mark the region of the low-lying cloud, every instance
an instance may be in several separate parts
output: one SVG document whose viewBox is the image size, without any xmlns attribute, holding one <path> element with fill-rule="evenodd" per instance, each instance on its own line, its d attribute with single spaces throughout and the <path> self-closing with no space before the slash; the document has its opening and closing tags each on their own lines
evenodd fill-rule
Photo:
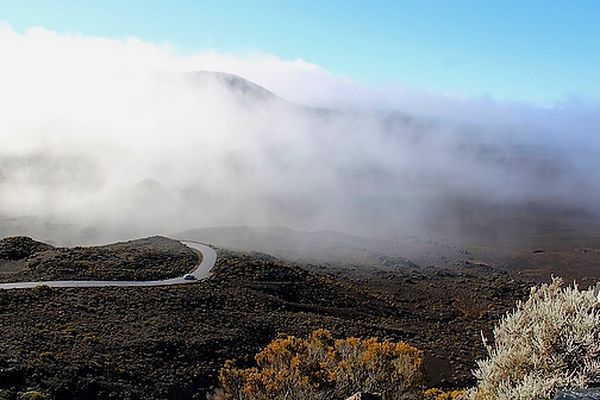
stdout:
<svg viewBox="0 0 600 400">
<path fill-rule="evenodd" d="M 168 47 L 131 38 L 122 40 L 62 34 L 37 28 L 19 34 L 6 25 L 0 27 L 0 218 L 25 218 L 89 228 L 120 238 L 141 234 L 166 233 L 209 225 L 282 225 L 307 229 L 333 229 L 370 235 L 427 234 L 432 218 L 454 223 L 466 204 L 539 204 L 594 211 L 600 196 L 597 186 L 600 155 L 597 132 L 600 113 L 594 105 L 566 101 L 551 107 L 453 97 L 400 86 L 370 87 L 331 74 L 319 66 L 300 60 L 284 60 L 269 54 L 255 53 L 241 56 L 210 51 L 183 55 Z M 194 71 L 218 71 L 239 75 L 272 91 L 275 95 L 231 76 Z"/>
</svg>

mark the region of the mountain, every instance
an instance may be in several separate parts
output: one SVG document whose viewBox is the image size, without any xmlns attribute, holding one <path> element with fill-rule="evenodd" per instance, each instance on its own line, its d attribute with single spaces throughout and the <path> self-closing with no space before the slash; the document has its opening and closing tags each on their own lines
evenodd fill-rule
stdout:
<svg viewBox="0 0 600 400">
<path fill-rule="evenodd" d="M 196 84 L 202 85 L 211 84 L 217 84 L 227 89 L 233 96 L 237 96 L 256 101 L 261 100 L 273 100 L 282 101 L 284 100 L 265 88 L 255 83 L 233 74 L 213 71 L 196 71 L 188 74 L 189 78 Z"/>
<path fill-rule="evenodd" d="M 290 102 L 264 87 L 238 76 L 219 72 L 200 71 L 159 76 L 156 90 L 137 98 L 133 109 L 123 110 L 124 125 L 102 115 L 102 122 L 89 121 L 90 135 L 79 135 L 80 125 L 71 123 L 55 128 L 64 140 L 49 141 L 31 140 L 22 151 L 0 151 L 0 233 L 32 235 L 55 244 L 97 243 L 208 226 L 277 225 L 321 232 L 299 237 L 289 232 L 242 234 L 228 231 L 226 244 L 251 250 L 261 239 L 264 251 L 292 258 L 318 257 L 348 252 L 352 259 L 365 259 L 365 241 L 322 234 L 324 230 L 335 230 L 394 241 L 395 236 L 411 235 L 422 238 L 453 239 L 459 247 L 464 237 L 484 242 L 520 244 L 524 238 L 552 229 L 564 233 L 588 223 L 584 231 L 593 233 L 600 219 L 587 216 L 597 209 L 598 192 L 590 153 L 556 146 L 540 140 L 532 144 L 519 138 L 524 128 L 461 123 L 399 112 L 324 109 Z M 368 248 L 395 248 L 386 243 L 368 241 Z M 216 232 L 196 232 L 211 241 Z"/>
</svg>

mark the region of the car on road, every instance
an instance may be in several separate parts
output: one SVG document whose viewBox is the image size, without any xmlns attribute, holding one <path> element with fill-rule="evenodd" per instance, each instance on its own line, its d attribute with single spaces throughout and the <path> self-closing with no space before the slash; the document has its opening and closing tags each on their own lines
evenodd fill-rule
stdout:
<svg viewBox="0 0 600 400">
<path fill-rule="evenodd" d="M 196 280 L 196 277 L 192 274 L 188 274 L 190 273 L 186 274 L 183 277 L 184 280 Z"/>
</svg>

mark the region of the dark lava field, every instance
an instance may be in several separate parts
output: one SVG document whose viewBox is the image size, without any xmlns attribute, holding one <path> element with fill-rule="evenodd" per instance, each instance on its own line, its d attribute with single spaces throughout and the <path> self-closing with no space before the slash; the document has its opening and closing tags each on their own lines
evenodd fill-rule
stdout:
<svg viewBox="0 0 600 400">
<path fill-rule="evenodd" d="M 443 265 L 419 263 L 400 257 L 382 257 L 373 265 L 293 263 L 265 254 L 217 248 L 217 263 L 210 278 L 192 285 L 157 288 L 103 288 L 53 289 L 42 286 L 35 289 L 0 291 L 0 399 L 17 399 L 20 392 L 37 389 L 55 399 L 202 399 L 214 389 L 220 367 L 226 359 L 236 359 L 239 365 L 252 365 L 254 353 L 280 335 L 305 335 L 316 328 L 327 328 L 337 336 L 379 337 L 405 341 L 423 350 L 431 387 L 464 387 L 473 384 L 471 373 L 477 359 L 485 356 L 480 333 L 488 336 L 497 320 L 519 300 L 527 296 L 529 287 L 553 273 L 556 265 L 589 265 L 587 271 L 566 269 L 565 278 L 592 281 L 598 277 L 595 267 L 600 252 L 592 249 L 517 252 L 447 250 L 455 255 L 454 260 L 446 255 Z M 111 246 L 66 249 L 53 247 L 25 238 L 13 238 L 0 241 L 0 276 L 2 281 L 40 279 L 145 279 L 178 276 L 188 271 L 198 260 L 196 254 L 177 242 L 160 236 Z M 526 271 L 515 269 L 516 264 L 527 265 Z"/>
</svg>

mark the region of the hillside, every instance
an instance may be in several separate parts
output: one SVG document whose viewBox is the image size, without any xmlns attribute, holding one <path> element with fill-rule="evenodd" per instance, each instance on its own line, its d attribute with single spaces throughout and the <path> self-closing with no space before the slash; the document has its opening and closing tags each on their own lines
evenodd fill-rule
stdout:
<svg viewBox="0 0 600 400">
<path fill-rule="evenodd" d="M 219 249 L 213 277 L 194 285 L 162 288 L 38 289 L 0 292 L 1 313 L 0 332 L 0 399 L 14 399 L 17 392 L 30 388 L 40 389 L 58 399 L 94 399 L 126 396 L 130 399 L 201 398 L 214 386 L 218 370 L 225 359 L 234 358 L 250 366 L 254 353 L 281 334 L 305 335 L 316 328 L 328 328 L 337 336 L 381 337 L 408 341 L 425 351 L 427 368 L 431 384 L 461 386 L 473 383 L 470 373 L 475 359 L 484 355 L 479 332 L 489 330 L 498 317 L 526 294 L 528 284 L 497 270 L 476 266 L 455 269 L 375 268 L 349 272 L 316 265 L 299 265 L 264 254 Z M 110 250 L 106 247 L 96 249 L 96 255 Z"/>
<path fill-rule="evenodd" d="M 223 87 L 234 95 L 252 101 L 270 100 L 285 101 L 273 93 L 265 88 L 255 83 L 236 75 L 215 71 L 198 71 L 189 74 L 189 77 L 198 84 L 207 84 L 214 83 Z"/>
<path fill-rule="evenodd" d="M 199 261 L 199 255 L 177 241 L 158 236 L 97 247 L 55 247 L 24 237 L 11 237 L 0 240 L 0 282 L 42 281 L 53 280 L 148 280 L 173 278 L 191 271 Z"/>
</svg>

